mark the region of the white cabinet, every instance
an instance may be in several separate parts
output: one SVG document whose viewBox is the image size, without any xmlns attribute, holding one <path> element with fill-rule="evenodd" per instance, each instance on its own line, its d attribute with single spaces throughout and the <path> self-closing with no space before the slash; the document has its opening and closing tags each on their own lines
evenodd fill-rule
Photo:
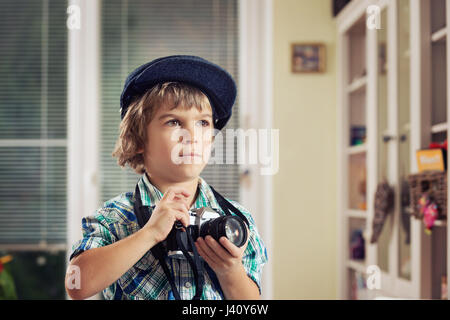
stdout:
<svg viewBox="0 0 450 320">
<path fill-rule="evenodd" d="M 447 39 L 450 14 L 450 0 L 352 0 L 337 17 L 338 35 L 338 127 L 339 141 L 338 186 L 339 223 L 338 227 L 339 287 L 338 298 L 343 299 L 370 299 L 383 297 L 425 299 L 441 299 L 441 278 L 449 273 L 449 237 L 446 221 L 440 221 L 430 235 L 424 234 L 424 223 L 409 216 L 407 175 L 417 172 L 416 149 L 426 149 L 431 141 L 442 142 L 446 140 L 449 126 L 447 115 L 450 109 L 448 84 L 449 68 L 447 62 L 450 51 Z M 394 190 L 394 209 L 387 218 L 376 242 L 371 243 L 375 193 L 378 183 L 386 180 Z"/>
</svg>

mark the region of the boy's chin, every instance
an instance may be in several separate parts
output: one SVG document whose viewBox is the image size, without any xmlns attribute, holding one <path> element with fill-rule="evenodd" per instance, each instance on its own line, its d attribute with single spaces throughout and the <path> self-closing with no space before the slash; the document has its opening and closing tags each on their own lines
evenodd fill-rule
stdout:
<svg viewBox="0 0 450 320">
<path fill-rule="evenodd" d="M 207 164 L 204 162 L 196 162 L 192 161 L 194 162 L 186 162 L 174 163 L 173 165 L 177 167 L 192 168 L 197 168 L 205 166 Z"/>
<path fill-rule="evenodd" d="M 202 168 L 206 166 L 207 162 L 209 159 L 205 161 L 204 159 L 195 157 L 193 158 L 179 158 L 175 160 L 177 161 L 172 162 L 172 166 L 183 168 L 191 169 Z"/>
<path fill-rule="evenodd" d="M 191 178 L 198 177 L 203 170 L 205 166 L 204 162 L 201 164 L 184 164 L 174 165 L 173 170 L 174 174 L 175 172 L 177 176 L 183 176 L 187 178 Z"/>
</svg>

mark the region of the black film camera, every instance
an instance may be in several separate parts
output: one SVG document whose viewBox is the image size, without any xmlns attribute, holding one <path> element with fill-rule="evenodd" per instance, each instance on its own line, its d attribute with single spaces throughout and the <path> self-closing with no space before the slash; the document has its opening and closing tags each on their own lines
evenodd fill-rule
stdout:
<svg viewBox="0 0 450 320">
<path fill-rule="evenodd" d="M 244 222 L 240 217 L 233 215 L 222 216 L 212 208 L 206 207 L 194 209 L 189 210 L 190 224 L 185 231 L 191 235 L 194 242 L 199 237 L 205 237 L 210 234 L 217 242 L 223 235 L 231 242 L 238 247 L 242 246 L 246 243 L 248 236 L 246 226 Z M 185 258 L 177 243 L 176 234 L 177 230 L 185 227 L 178 221 L 177 221 L 165 241 L 164 245 L 167 251 L 169 257 L 178 258 Z M 189 252 L 192 253 L 192 247 L 185 242 Z M 187 235 L 184 238 L 186 239 Z"/>
</svg>

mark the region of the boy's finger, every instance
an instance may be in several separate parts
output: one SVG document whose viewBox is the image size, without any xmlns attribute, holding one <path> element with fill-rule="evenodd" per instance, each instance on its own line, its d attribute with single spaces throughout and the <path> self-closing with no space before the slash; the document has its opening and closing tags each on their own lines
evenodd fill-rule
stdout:
<svg viewBox="0 0 450 320">
<path fill-rule="evenodd" d="M 210 246 L 217 255 L 224 260 L 228 258 L 230 254 L 227 250 L 218 243 L 214 238 L 209 235 L 205 238 L 206 243 Z"/>
<path fill-rule="evenodd" d="M 215 263 L 220 263 L 222 262 L 222 258 L 217 255 L 210 247 L 208 243 L 203 238 L 199 237 L 197 240 L 197 242 L 201 248 L 203 252 L 209 259 Z"/>
<path fill-rule="evenodd" d="M 178 202 L 174 202 L 169 205 L 169 207 L 177 210 L 185 214 L 188 214 L 188 210 L 187 210 L 185 205 L 182 203 Z"/>
<path fill-rule="evenodd" d="M 186 198 L 189 197 L 190 194 L 184 189 L 179 187 L 169 187 L 166 191 L 161 200 L 171 200 L 176 196 L 182 196 Z"/>
<path fill-rule="evenodd" d="M 182 224 L 186 227 L 188 227 L 190 223 L 189 220 L 189 216 L 185 213 L 184 213 L 177 211 L 175 215 L 176 219 L 182 222 Z"/>
<path fill-rule="evenodd" d="M 185 188 L 174 186 L 172 186 L 168 188 L 168 190 L 172 190 L 176 195 L 181 195 L 185 197 L 189 197 L 190 195 L 190 194 Z"/>
<path fill-rule="evenodd" d="M 232 243 L 225 237 L 221 237 L 219 240 L 219 241 L 223 246 L 229 253 L 229 254 L 235 258 L 239 258 L 240 256 L 240 251 L 238 247 L 237 247 Z"/>
<path fill-rule="evenodd" d="M 172 199 L 174 200 L 178 203 L 182 203 L 186 208 L 189 211 L 190 208 L 186 198 L 182 198 L 178 196 L 176 196 Z"/>
</svg>

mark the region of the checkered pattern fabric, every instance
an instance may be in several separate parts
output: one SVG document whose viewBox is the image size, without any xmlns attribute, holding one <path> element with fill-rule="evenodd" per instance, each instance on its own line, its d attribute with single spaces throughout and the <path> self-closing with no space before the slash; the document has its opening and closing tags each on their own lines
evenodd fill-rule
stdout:
<svg viewBox="0 0 450 320">
<path fill-rule="evenodd" d="M 136 217 L 133 211 L 133 205 L 135 201 L 134 192 L 127 192 L 107 201 L 91 216 L 83 217 L 82 222 L 82 228 L 83 238 L 72 245 L 71 259 L 83 251 L 108 245 L 120 240 L 138 231 L 139 227 Z M 137 300 L 158 299 L 173 299 L 170 285 L 158 260 L 148 251 L 139 261 L 115 282 L 103 291 L 105 299 Z M 249 241 L 243 257 L 243 265 L 248 275 L 257 285 L 261 293 L 260 283 L 263 265 L 268 261 L 267 253 L 263 242 L 259 235 L 253 218 L 247 210 L 235 201 L 227 199 L 246 216 L 250 224 L 249 231 Z M 176 285 L 182 299 L 187 300 L 192 299 L 195 293 L 194 275 L 187 260 L 166 257 L 166 261 L 174 277 Z M 191 208 L 211 207 L 224 215 L 209 186 L 203 178 L 199 177 L 199 191 L 195 202 Z M 163 195 L 155 186 L 151 184 L 145 173 L 138 181 L 143 206 L 149 206 L 156 205 L 161 199 Z M 215 286 L 208 273 L 204 272 L 205 282 L 201 299 L 213 300 L 224 299 L 221 290 Z"/>
</svg>

